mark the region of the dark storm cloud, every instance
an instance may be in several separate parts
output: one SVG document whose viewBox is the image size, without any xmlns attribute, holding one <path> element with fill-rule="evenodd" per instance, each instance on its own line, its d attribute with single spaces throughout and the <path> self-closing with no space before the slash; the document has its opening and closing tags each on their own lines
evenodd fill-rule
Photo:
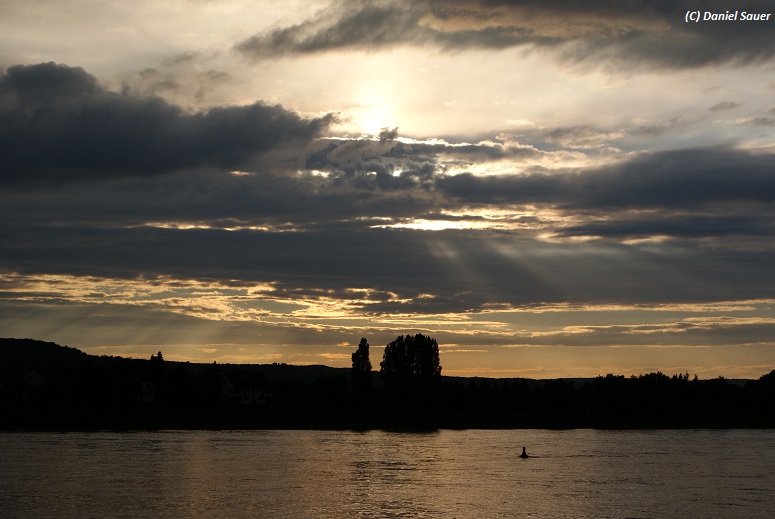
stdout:
<svg viewBox="0 0 775 519">
<path fill-rule="evenodd" d="M 64 195 L 56 190 L 39 190 L 20 198 L 10 193 L 0 197 L 0 214 L 7 225 L 35 226 L 118 228 L 167 225 L 241 229 L 257 227 L 275 230 L 307 231 L 366 229 L 379 224 L 410 223 L 415 219 L 452 220 L 449 214 L 471 205 L 512 207 L 526 204 L 586 215 L 582 221 L 560 228 L 554 223 L 551 230 L 559 235 L 593 235 L 619 239 L 662 234 L 685 238 L 728 235 L 751 236 L 768 234 L 771 224 L 769 207 L 775 202 L 774 156 L 731 149 L 706 148 L 642 154 L 608 167 L 552 171 L 532 166 L 522 174 L 477 176 L 468 172 L 452 176 L 444 173 L 450 163 L 460 164 L 519 160 L 524 153 L 541 156 L 538 150 L 486 145 L 415 144 L 397 141 L 321 139 L 312 145 L 302 170 L 270 167 L 265 173 L 242 176 L 189 171 L 157 177 L 116 179 L 112 182 L 85 185 Z M 523 229 L 548 230 L 540 220 L 513 222 Z"/>
<path fill-rule="evenodd" d="M 502 160 L 518 161 L 539 158 L 544 153 L 530 146 L 513 146 L 504 141 L 456 144 L 441 141 L 421 142 L 404 142 L 397 139 L 397 128 L 382 133 L 378 139 L 334 140 L 321 140 L 308 148 L 305 165 L 308 169 L 329 171 L 338 183 L 361 189 L 406 189 L 418 187 L 432 190 L 434 179 L 446 168 L 452 166 L 463 167 Z M 385 133 L 391 137 L 385 139 Z"/>
<path fill-rule="evenodd" d="M 322 140 L 309 147 L 304 166 L 309 170 L 323 171 L 329 176 L 322 178 L 302 174 L 294 179 L 308 187 L 304 190 L 296 190 L 301 193 L 313 191 L 316 198 L 341 197 L 346 199 L 334 204 L 337 211 L 354 208 L 351 200 L 357 200 L 363 212 L 368 213 L 376 209 L 391 214 L 402 215 L 403 202 L 397 200 L 387 201 L 387 205 L 396 202 L 395 212 L 381 203 L 379 198 L 380 194 L 403 190 L 430 189 L 438 163 L 438 157 L 426 149 L 415 154 L 394 152 L 395 147 L 402 145 L 391 141 L 375 140 L 328 141 Z M 328 209 L 323 209 L 321 214 L 328 214 Z M 416 194 L 422 196 L 421 191 Z"/>
<path fill-rule="evenodd" d="M 560 236 L 591 236 L 621 239 L 635 239 L 656 236 L 669 236 L 675 238 L 686 239 L 712 237 L 775 237 L 775 214 L 764 218 L 760 215 L 756 216 L 696 215 L 664 215 L 658 214 L 643 218 L 634 218 L 624 215 L 607 220 L 565 227 L 557 231 Z"/>
<path fill-rule="evenodd" d="M 315 18 L 293 26 L 276 29 L 265 35 L 255 36 L 240 43 L 237 48 L 243 52 L 257 56 L 302 53 L 311 53 L 360 46 L 376 49 L 423 38 L 424 31 L 418 24 L 422 11 L 397 3 L 363 2 L 342 2 L 335 11 L 327 14 L 318 14 Z"/>
<path fill-rule="evenodd" d="M 232 75 L 222 70 L 212 69 L 202 70 L 201 53 L 185 52 L 163 60 L 158 68 L 145 68 L 141 70 L 123 74 L 121 89 L 122 94 L 140 97 L 161 95 L 167 98 L 184 99 L 192 98 L 196 103 L 202 104 L 221 87 L 234 81 Z"/>
<path fill-rule="evenodd" d="M 730 101 L 722 101 L 710 107 L 709 111 L 713 112 L 717 112 L 726 111 L 732 110 L 741 106 L 739 103 Z"/>
<path fill-rule="evenodd" d="M 587 124 L 552 128 L 535 131 L 525 132 L 540 145 L 547 148 L 586 149 L 602 148 L 610 145 L 614 141 L 623 137 L 617 132 L 608 132 Z M 649 136 L 655 136 L 653 132 L 657 127 L 652 125 L 645 134 Z M 631 132 L 635 135 L 642 134 L 642 128 L 638 128 Z M 667 125 L 659 126 L 660 133 L 665 131 Z"/>
<path fill-rule="evenodd" d="M 756 118 L 752 118 L 740 123 L 744 126 L 757 127 L 775 127 L 775 118 L 769 117 L 758 117 Z"/>
<path fill-rule="evenodd" d="M 730 9 L 744 8 L 749 12 L 770 12 L 773 3 L 765 0 L 753 0 L 735 8 L 723 0 L 658 2 L 645 0 L 586 2 L 574 0 L 429 0 L 417 2 L 406 0 L 369 1 L 343 0 L 314 18 L 293 26 L 277 28 L 267 33 L 256 35 L 239 43 L 236 49 L 250 56 L 261 57 L 313 53 L 342 49 L 373 50 L 403 45 L 426 45 L 446 49 L 487 48 L 498 49 L 530 45 L 557 50 L 562 58 L 574 63 L 606 61 L 621 65 L 641 64 L 666 67 L 696 67 L 728 62 L 745 63 L 770 59 L 775 54 L 774 31 L 769 22 L 713 22 L 685 23 L 686 12 L 692 10 L 722 13 Z"/>
<path fill-rule="evenodd" d="M 38 273 L 101 276 L 117 279 L 153 279 L 157 276 L 242 283 L 272 283 L 275 289 L 271 296 L 288 301 L 333 298 L 352 302 L 353 308 L 376 313 L 445 313 L 560 302 L 642 304 L 772 298 L 775 279 L 770 253 L 715 251 L 684 245 L 645 245 L 548 243 L 506 234 L 459 231 L 432 233 L 420 231 L 383 229 L 305 232 L 270 232 L 203 230 L 141 229 L 114 230 L 82 229 L 36 229 L 5 231 L 0 247 L 4 270 L 29 275 Z M 366 288 L 396 295 L 363 302 L 363 295 L 348 292 L 350 288 Z"/>
<path fill-rule="evenodd" d="M 703 119 L 691 119 L 679 116 L 670 119 L 659 124 L 637 126 L 628 133 L 634 137 L 646 137 L 655 138 L 672 131 L 690 126 L 697 123 Z"/>
<path fill-rule="evenodd" d="M 270 172 L 243 176 L 188 171 L 159 177 L 117 179 L 108 183 L 93 183 L 76 186 L 64 192 L 60 190 L 27 190 L 22 197 L 12 191 L 0 193 L 0 217 L 4 224 L 1 228 L 13 226 L 18 228 L 55 227 L 66 236 L 68 228 L 121 229 L 132 227 L 186 227 L 197 226 L 224 229 L 266 228 L 275 231 L 307 231 L 336 230 L 340 232 L 361 229 L 374 225 L 414 218 L 434 210 L 429 193 L 416 187 L 414 177 L 407 177 L 403 180 L 408 184 L 403 190 L 398 187 L 401 178 L 386 174 L 388 186 L 374 174 L 347 175 L 341 174 L 327 178 L 309 173 Z M 20 231 L 21 242 L 31 245 L 24 236 L 24 232 Z"/>
<path fill-rule="evenodd" d="M 459 201 L 472 202 L 546 203 L 570 209 L 615 209 L 700 208 L 722 203 L 745 204 L 770 204 L 775 202 L 775 157 L 768 153 L 754 153 L 731 149 L 704 148 L 643 154 L 631 160 L 614 165 L 586 171 L 558 172 L 538 172 L 522 175 L 508 175 L 481 177 L 465 174 L 440 179 L 437 183 L 438 189 Z"/>
<path fill-rule="evenodd" d="M 0 183 L 7 185 L 20 184 L 64 184 L 91 179 L 103 179 L 127 175 L 150 176 L 187 168 L 211 167 L 233 169 L 246 168 L 257 155 L 294 142 L 308 143 L 332 122 L 332 116 L 307 120 L 281 107 L 258 103 L 247 106 L 214 108 L 206 112 L 191 114 L 158 98 L 115 93 L 105 89 L 83 69 L 50 63 L 9 67 L 0 78 L 0 154 L 3 168 Z"/>
<path fill-rule="evenodd" d="M 398 136 L 398 127 L 390 128 L 385 127 L 380 131 L 378 136 L 381 141 L 390 140 L 395 140 Z"/>
<path fill-rule="evenodd" d="M 434 232 L 372 228 L 381 216 L 396 220 L 427 216 L 438 204 L 411 191 L 376 193 L 343 189 L 342 193 L 325 192 L 325 179 L 276 177 L 269 183 L 266 176 L 232 177 L 215 182 L 212 175 L 203 175 L 191 185 L 187 174 L 185 183 L 176 185 L 176 176 L 83 186 L 69 190 L 65 201 L 55 191 L 29 193 L 20 201 L 5 193 L 0 230 L 1 270 L 26 274 L 65 274 L 135 280 L 164 276 L 180 279 L 216 280 L 223 283 L 272 283 L 276 290 L 271 296 L 288 301 L 333 298 L 351 302 L 351 307 L 369 313 L 439 313 L 557 302 L 637 304 L 709 301 L 775 297 L 771 251 L 707 250 L 684 239 L 681 243 L 630 245 L 615 243 L 620 239 L 652 233 L 678 233 L 683 224 L 685 236 L 694 237 L 702 232 L 719 234 L 713 224 L 725 227 L 729 238 L 758 232 L 765 239 L 767 216 L 760 214 L 746 218 L 707 220 L 695 216 L 696 233 L 678 220 L 672 225 L 661 215 L 631 223 L 632 228 L 615 227 L 616 211 L 586 210 L 613 219 L 609 227 L 567 229 L 566 236 L 595 234 L 609 239 L 602 243 L 546 243 L 531 233 L 475 230 Z M 227 226 L 273 224 L 275 231 L 141 227 L 121 227 L 143 221 L 198 223 Z M 368 288 L 378 294 L 365 302 L 362 295 L 348 292 L 349 288 Z"/>
</svg>

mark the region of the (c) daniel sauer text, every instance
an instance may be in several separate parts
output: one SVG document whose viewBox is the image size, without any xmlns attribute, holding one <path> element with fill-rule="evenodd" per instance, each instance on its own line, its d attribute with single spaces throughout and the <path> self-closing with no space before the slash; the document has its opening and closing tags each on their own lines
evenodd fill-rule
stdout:
<svg viewBox="0 0 775 519">
<path fill-rule="evenodd" d="M 771 20 L 771 13 L 756 13 L 736 10 L 732 12 L 728 10 L 724 12 L 698 11 L 687 11 L 685 17 L 685 22 L 704 22 L 708 21 L 725 22 L 767 22 Z"/>
</svg>

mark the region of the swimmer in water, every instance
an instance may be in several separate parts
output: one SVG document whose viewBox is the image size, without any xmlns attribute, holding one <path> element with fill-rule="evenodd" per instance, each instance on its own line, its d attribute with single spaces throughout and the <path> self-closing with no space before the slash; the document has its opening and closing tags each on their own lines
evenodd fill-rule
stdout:
<svg viewBox="0 0 775 519">
<path fill-rule="evenodd" d="M 528 458 L 528 454 L 526 453 L 526 449 L 524 446 L 522 449 L 522 452 L 519 457 L 522 458 Z"/>
</svg>

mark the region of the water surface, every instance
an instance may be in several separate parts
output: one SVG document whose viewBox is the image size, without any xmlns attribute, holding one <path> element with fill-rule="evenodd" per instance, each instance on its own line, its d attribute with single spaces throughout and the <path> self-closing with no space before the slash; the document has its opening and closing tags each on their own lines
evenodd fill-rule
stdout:
<svg viewBox="0 0 775 519">
<path fill-rule="evenodd" d="M 775 517 L 775 432 L 764 430 L 617 431 L 469 430 L 417 434 L 384 432 L 300 431 L 179 431 L 116 433 L 0 433 L 0 517 L 526 517 Z M 531 458 L 517 458 L 525 445 Z"/>
</svg>

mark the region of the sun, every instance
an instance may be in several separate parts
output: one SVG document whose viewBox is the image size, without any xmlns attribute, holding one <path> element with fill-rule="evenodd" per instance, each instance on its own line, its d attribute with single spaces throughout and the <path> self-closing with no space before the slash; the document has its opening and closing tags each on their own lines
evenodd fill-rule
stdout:
<svg viewBox="0 0 775 519">
<path fill-rule="evenodd" d="M 353 118 L 359 130 L 368 135 L 377 135 L 384 128 L 397 126 L 391 109 L 385 103 L 365 104 L 355 112 Z"/>
<path fill-rule="evenodd" d="M 351 119 L 356 130 L 367 135 L 376 135 L 384 128 L 388 127 L 392 128 L 398 126 L 395 104 L 395 94 L 394 88 L 391 84 L 370 83 L 360 85 L 355 97 L 355 102 L 350 108 Z"/>
</svg>

